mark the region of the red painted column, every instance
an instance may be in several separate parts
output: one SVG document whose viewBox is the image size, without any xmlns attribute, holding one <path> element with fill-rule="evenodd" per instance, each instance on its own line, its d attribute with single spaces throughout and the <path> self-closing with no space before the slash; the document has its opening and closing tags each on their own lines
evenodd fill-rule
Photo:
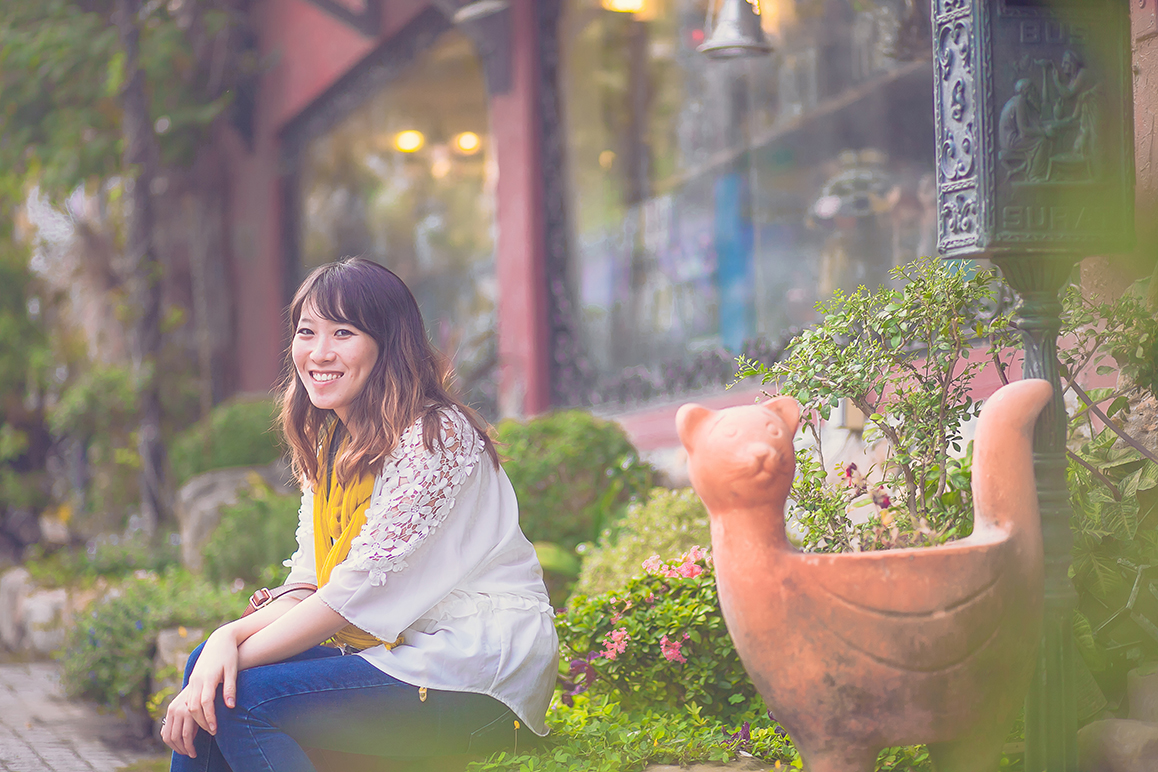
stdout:
<svg viewBox="0 0 1158 772">
<path fill-rule="evenodd" d="M 511 0 L 513 77 L 510 92 L 490 98 L 491 131 L 498 164 L 496 270 L 499 286 L 497 333 L 500 374 L 498 407 L 504 416 L 534 415 L 550 408 L 548 304 L 545 265 L 545 244 L 540 142 L 537 30 L 533 0 Z"/>
</svg>

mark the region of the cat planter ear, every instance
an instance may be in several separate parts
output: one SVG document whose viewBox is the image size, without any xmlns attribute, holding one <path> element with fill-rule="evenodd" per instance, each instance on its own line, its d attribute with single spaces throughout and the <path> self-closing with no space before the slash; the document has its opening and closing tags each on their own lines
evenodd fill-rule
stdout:
<svg viewBox="0 0 1158 772">
<path fill-rule="evenodd" d="M 780 396 L 763 403 L 762 407 L 778 415 L 785 425 L 787 436 L 794 436 L 800 420 L 800 405 L 795 399 L 789 396 Z"/>
<path fill-rule="evenodd" d="M 676 419 L 677 431 L 682 443 L 689 451 L 693 450 L 696 438 L 697 429 L 714 411 L 693 402 L 682 406 L 677 413 Z"/>
</svg>

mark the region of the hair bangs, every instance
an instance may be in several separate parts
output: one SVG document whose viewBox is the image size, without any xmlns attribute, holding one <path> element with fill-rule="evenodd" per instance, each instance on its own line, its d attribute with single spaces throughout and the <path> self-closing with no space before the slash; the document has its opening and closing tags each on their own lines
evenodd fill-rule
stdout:
<svg viewBox="0 0 1158 772">
<path fill-rule="evenodd" d="M 300 289 L 293 305 L 295 318 L 293 322 L 296 327 L 306 306 L 312 306 L 321 317 L 334 323 L 351 325 L 366 332 L 373 332 L 373 326 L 364 318 L 365 303 L 350 297 L 350 293 L 357 293 L 359 284 L 346 265 L 336 263 L 325 266 L 316 272 L 312 282 L 308 280 Z"/>
</svg>

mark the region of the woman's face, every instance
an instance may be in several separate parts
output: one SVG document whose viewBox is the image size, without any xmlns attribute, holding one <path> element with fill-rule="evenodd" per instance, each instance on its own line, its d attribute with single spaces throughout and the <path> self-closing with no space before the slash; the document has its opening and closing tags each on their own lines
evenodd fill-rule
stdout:
<svg viewBox="0 0 1158 772">
<path fill-rule="evenodd" d="M 291 352 L 297 373 L 313 405 L 318 408 L 333 410 L 340 420 L 346 424 L 349 407 L 362 390 L 377 361 L 379 346 L 370 335 L 352 325 L 335 322 L 322 317 L 312 303 L 307 301 L 304 306 L 293 338 Z"/>
</svg>

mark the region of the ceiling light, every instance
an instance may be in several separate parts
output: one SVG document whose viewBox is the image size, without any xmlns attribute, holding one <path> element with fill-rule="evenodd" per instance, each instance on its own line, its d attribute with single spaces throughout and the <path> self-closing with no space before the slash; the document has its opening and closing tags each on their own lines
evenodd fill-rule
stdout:
<svg viewBox="0 0 1158 772">
<path fill-rule="evenodd" d="M 460 154 L 469 155 L 473 154 L 479 150 L 481 146 L 481 139 L 479 135 L 470 131 L 465 131 L 458 134 L 454 137 L 454 147 Z"/>
<path fill-rule="evenodd" d="M 394 140 L 394 145 L 397 150 L 406 153 L 412 153 L 421 149 L 425 143 L 425 138 L 423 134 L 416 130 L 404 130 L 395 135 Z"/>
</svg>

